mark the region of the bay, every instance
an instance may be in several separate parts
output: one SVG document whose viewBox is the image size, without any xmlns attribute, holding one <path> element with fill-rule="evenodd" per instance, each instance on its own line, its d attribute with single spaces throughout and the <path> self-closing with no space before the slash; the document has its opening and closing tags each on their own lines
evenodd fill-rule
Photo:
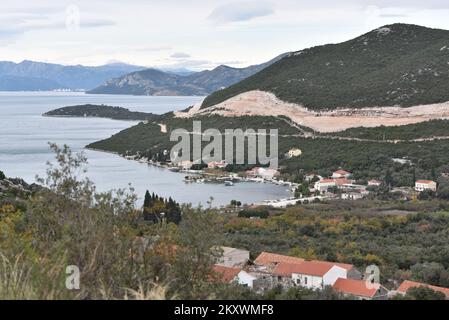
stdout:
<svg viewBox="0 0 449 320">
<path fill-rule="evenodd" d="M 88 158 L 87 175 L 96 185 L 98 190 L 103 191 L 128 187 L 130 183 L 141 200 L 146 189 L 165 197 L 170 196 L 179 202 L 206 205 L 210 197 L 214 198 L 212 204 L 216 206 L 226 205 L 232 200 L 237 200 L 243 203 L 257 203 L 261 201 L 291 197 L 287 187 L 264 183 L 237 182 L 233 187 L 227 187 L 221 184 L 186 184 L 182 181 L 185 175 L 134 161 L 128 160 L 113 154 L 83 149 L 87 144 L 106 138 L 137 123 L 132 121 L 123 121 L 95 118 L 63 118 L 41 117 L 44 112 L 65 106 L 83 104 L 101 104 L 125 107 L 134 111 L 150 112 L 159 114 L 174 110 L 181 110 L 201 101 L 204 97 L 166 97 L 111 95 L 91 95 L 73 92 L 0 92 L 0 168 L 8 177 L 19 177 L 30 183 L 35 182 L 35 175 L 45 175 L 46 161 L 53 161 L 53 155 L 48 146 L 48 142 L 54 142 L 60 145 L 67 144 L 74 152 L 85 152 Z"/>
</svg>

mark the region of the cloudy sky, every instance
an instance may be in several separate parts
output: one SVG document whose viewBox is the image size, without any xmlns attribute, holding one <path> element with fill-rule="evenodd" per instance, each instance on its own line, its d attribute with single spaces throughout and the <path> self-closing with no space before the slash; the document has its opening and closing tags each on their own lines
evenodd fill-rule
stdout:
<svg viewBox="0 0 449 320">
<path fill-rule="evenodd" d="M 147 66 L 161 66 L 184 67 L 196 70 L 215 67 L 220 64 L 241 67 L 266 61 L 281 53 L 321 44 L 344 41 L 383 25 L 399 22 L 418 24 L 431 27 L 449 29 L 449 0 L 337 0 L 129 0 L 125 1 L 105 0 L 32 0 L 15 0 L 0 2 L 0 59 L 19 62 L 25 59 L 66 64 L 97 65 L 117 61 Z"/>
</svg>

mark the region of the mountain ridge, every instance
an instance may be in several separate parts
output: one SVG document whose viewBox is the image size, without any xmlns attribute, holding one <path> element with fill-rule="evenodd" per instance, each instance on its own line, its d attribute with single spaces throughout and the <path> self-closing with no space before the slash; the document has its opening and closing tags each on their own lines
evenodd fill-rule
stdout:
<svg viewBox="0 0 449 320">
<path fill-rule="evenodd" d="M 207 95 L 217 90 L 231 85 L 259 71 L 286 56 L 288 54 L 282 54 L 267 62 L 258 65 L 254 65 L 244 68 L 235 68 L 225 65 L 221 65 L 211 70 L 206 70 L 189 74 L 176 74 L 172 72 L 165 72 L 158 69 L 152 68 L 134 72 L 115 79 L 111 79 L 102 85 L 87 92 L 93 94 L 123 94 L 146 95 L 196 95 L 200 96 Z"/>
<path fill-rule="evenodd" d="M 144 69 L 144 67 L 137 66 L 120 63 L 115 63 L 99 66 L 65 65 L 27 60 L 23 60 L 22 62 L 16 63 L 8 61 L 0 61 L 0 91 L 42 91 L 62 89 L 73 90 L 83 90 L 90 89 L 97 86 L 107 80 L 130 72 Z"/>
</svg>

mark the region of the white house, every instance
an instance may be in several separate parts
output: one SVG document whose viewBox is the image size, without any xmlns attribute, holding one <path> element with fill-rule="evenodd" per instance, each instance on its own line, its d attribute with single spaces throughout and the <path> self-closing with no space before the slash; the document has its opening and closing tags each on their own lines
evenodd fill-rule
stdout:
<svg viewBox="0 0 449 320">
<path fill-rule="evenodd" d="M 347 270 L 342 267 L 336 265 L 331 263 L 320 262 L 310 261 L 306 261 L 302 263 L 297 265 L 292 268 L 292 280 L 294 284 L 304 287 L 312 289 L 322 289 L 326 286 L 332 286 L 336 282 L 338 278 L 347 278 Z"/>
<path fill-rule="evenodd" d="M 293 148 L 288 151 L 287 155 L 289 158 L 298 157 L 302 154 L 302 151 L 298 148 Z"/>
<path fill-rule="evenodd" d="M 218 260 L 216 264 L 229 267 L 233 267 L 242 266 L 248 262 L 250 258 L 250 252 L 247 250 L 239 249 L 230 247 L 226 247 L 222 246 L 222 247 L 218 248 L 223 252 L 221 257 Z"/>
<path fill-rule="evenodd" d="M 415 190 L 419 192 L 421 192 L 427 190 L 436 191 L 437 187 L 437 186 L 436 182 L 429 180 L 417 180 L 415 183 Z"/>
<path fill-rule="evenodd" d="M 333 187 L 337 185 L 335 180 L 333 179 L 322 179 L 319 181 L 315 182 L 314 187 L 314 189 L 321 192 L 326 191 L 331 187 Z"/>
<path fill-rule="evenodd" d="M 378 180 L 373 179 L 368 181 L 368 186 L 377 186 L 377 187 L 381 185 L 382 183 L 382 182 Z"/>
<path fill-rule="evenodd" d="M 344 170 L 339 170 L 335 171 L 332 175 L 332 178 L 336 179 L 341 178 L 350 178 L 352 175 L 353 174 L 349 172 Z"/>
<path fill-rule="evenodd" d="M 244 286 L 251 288 L 251 289 L 254 288 L 254 281 L 258 279 L 257 276 L 251 274 L 243 270 L 241 270 L 238 274 L 236 280 L 236 282 Z"/>
<path fill-rule="evenodd" d="M 256 167 L 252 169 L 245 172 L 249 176 L 258 177 L 262 178 L 266 180 L 270 180 L 279 175 L 280 174 L 277 170 L 269 168 Z"/>
</svg>

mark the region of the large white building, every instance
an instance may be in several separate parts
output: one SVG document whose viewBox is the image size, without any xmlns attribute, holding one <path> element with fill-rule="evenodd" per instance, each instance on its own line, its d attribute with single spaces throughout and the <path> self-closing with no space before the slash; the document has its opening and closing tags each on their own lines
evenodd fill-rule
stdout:
<svg viewBox="0 0 449 320">
<path fill-rule="evenodd" d="M 336 179 L 322 179 L 319 181 L 315 182 L 314 187 L 314 188 L 316 191 L 325 192 L 330 188 L 336 186 L 337 184 L 335 180 Z"/>
<path fill-rule="evenodd" d="M 415 190 L 418 192 L 422 192 L 426 190 L 435 191 L 437 190 L 437 186 L 436 182 L 429 180 L 417 180 L 415 183 Z"/>
</svg>

